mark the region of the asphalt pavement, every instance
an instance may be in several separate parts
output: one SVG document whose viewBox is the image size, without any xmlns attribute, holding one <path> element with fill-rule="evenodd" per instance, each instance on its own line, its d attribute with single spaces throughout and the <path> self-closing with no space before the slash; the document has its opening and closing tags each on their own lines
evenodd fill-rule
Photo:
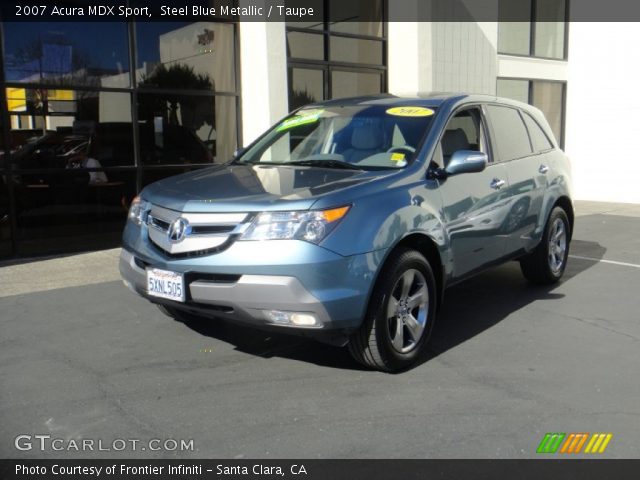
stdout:
<svg viewBox="0 0 640 480">
<path fill-rule="evenodd" d="M 160 313 L 154 306 L 129 292 L 117 278 L 117 250 L 31 262 L 15 262 L 0 267 L 0 458 L 532 458 L 546 432 L 608 432 L 614 435 L 602 458 L 640 458 L 640 206 L 579 203 L 574 240 L 565 280 L 550 289 L 528 286 L 515 263 L 498 267 L 448 291 L 433 335 L 430 359 L 413 370 L 394 375 L 362 370 L 345 350 L 293 337 L 263 333 L 217 321 L 176 321 Z M 40 449 L 36 435 L 49 435 L 63 450 Z M 94 450 L 77 451 L 68 445 L 94 440 Z M 184 441 L 192 450 L 182 451 L 168 440 Z M 151 439 L 158 439 L 165 449 L 150 450 Z M 110 450 L 96 451 L 98 441 Z M 128 442 L 123 451 L 116 439 Z"/>
</svg>

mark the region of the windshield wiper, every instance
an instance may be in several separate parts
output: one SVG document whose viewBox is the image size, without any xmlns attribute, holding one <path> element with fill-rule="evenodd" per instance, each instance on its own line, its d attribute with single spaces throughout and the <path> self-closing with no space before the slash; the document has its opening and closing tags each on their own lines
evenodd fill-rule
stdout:
<svg viewBox="0 0 640 480">
<path fill-rule="evenodd" d="M 336 168 L 356 170 L 366 170 L 363 167 L 343 161 L 339 160 L 321 159 L 316 160 L 303 160 L 283 163 L 282 165 L 309 166 L 313 167 L 326 168 Z"/>
</svg>

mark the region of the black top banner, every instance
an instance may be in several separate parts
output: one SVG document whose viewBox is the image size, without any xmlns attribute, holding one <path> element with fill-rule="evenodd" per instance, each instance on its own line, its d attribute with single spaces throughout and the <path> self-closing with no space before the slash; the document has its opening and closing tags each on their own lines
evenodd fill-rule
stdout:
<svg viewBox="0 0 640 480">
<path fill-rule="evenodd" d="M 383 10 L 385 19 L 392 22 L 438 22 L 442 21 L 473 22 L 499 21 L 504 22 L 543 22 L 562 21 L 585 22 L 640 22 L 640 3 L 632 0 L 559 0 L 552 2 L 537 0 L 298 0 L 108 0 L 97 1 L 77 0 L 4 0 L 0 6 L 0 14 L 3 21 L 18 22 L 50 22 L 131 21 L 142 22 L 165 21 L 211 21 L 215 20 L 249 22 L 253 21 L 304 22 L 309 26 L 322 23 L 379 21 Z"/>
<path fill-rule="evenodd" d="M 502 479 L 535 480 L 547 479 L 614 480 L 637 480 L 640 469 L 640 460 L 587 460 L 583 459 L 561 460 L 542 459 L 535 460 L 273 460 L 74 460 L 0 460 L 0 478 L 5 480 L 16 479 L 60 480 L 83 479 L 98 479 L 113 480 L 134 478 L 141 480 L 186 479 L 265 480 L 270 479 L 295 480 L 466 480 L 498 480 Z"/>
</svg>

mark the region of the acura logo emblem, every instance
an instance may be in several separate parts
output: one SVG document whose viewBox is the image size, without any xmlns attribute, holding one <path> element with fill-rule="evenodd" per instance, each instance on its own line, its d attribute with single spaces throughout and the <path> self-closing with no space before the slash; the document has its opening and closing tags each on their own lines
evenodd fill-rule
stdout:
<svg viewBox="0 0 640 480">
<path fill-rule="evenodd" d="M 188 232 L 189 225 L 186 219 L 182 218 L 179 218 L 174 221 L 170 225 L 167 233 L 169 241 L 173 243 L 178 243 L 184 239 Z"/>
</svg>

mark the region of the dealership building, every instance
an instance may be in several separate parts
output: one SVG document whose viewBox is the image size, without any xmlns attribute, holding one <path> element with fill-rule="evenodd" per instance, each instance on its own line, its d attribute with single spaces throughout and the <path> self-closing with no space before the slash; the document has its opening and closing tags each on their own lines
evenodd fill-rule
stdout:
<svg viewBox="0 0 640 480">
<path fill-rule="evenodd" d="M 634 157 L 631 139 L 640 138 L 640 96 L 633 94 L 640 75 L 640 31 L 634 23 L 569 23 L 565 1 L 532 0 L 530 22 L 395 22 L 384 0 L 366 2 L 366 16 L 355 7 L 342 20 L 327 16 L 336 0 L 314 0 L 327 13 L 321 22 L 237 22 L 233 20 L 188 22 L 0 23 L 0 78 L 4 94 L 0 102 L 0 259 L 117 247 L 130 201 L 146 184 L 174 174 L 225 161 L 289 111 L 307 103 L 328 99 L 387 92 L 397 94 L 436 91 L 481 93 L 514 98 L 534 105 L 545 113 L 555 135 L 572 160 L 576 199 L 640 203 L 640 163 Z M 237 181 L 257 182 L 250 177 Z"/>
</svg>

